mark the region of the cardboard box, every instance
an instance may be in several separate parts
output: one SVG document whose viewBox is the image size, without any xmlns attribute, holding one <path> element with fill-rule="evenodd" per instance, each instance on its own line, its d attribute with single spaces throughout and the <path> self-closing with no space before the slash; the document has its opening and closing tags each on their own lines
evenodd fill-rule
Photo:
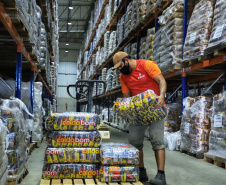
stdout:
<svg viewBox="0 0 226 185">
<path fill-rule="evenodd" d="M 110 142 L 110 131 L 103 131 L 99 130 L 100 133 L 102 138 L 102 142 Z"/>
</svg>

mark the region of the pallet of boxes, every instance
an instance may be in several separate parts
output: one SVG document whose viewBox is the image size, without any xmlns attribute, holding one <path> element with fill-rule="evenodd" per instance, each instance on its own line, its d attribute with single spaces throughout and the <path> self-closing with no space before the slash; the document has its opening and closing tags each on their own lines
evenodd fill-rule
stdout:
<svg viewBox="0 0 226 185">
<path fill-rule="evenodd" d="M 224 91 L 224 92 L 213 97 L 213 103 L 211 119 L 211 129 L 209 139 L 209 152 L 204 154 L 204 160 L 217 166 L 222 167 L 226 169 L 226 141 L 226 113 L 226 91 Z"/>
<path fill-rule="evenodd" d="M 45 152 L 44 159 L 45 163 L 43 169 L 43 173 L 40 185 L 50 185 L 61 184 L 68 185 L 77 184 L 81 185 L 85 184 L 87 185 L 102 184 L 108 182 L 137 182 L 139 175 L 139 168 L 137 167 L 138 161 L 138 150 L 125 144 L 118 144 L 120 145 L 109 143 L 103 144 L 100 150 L 101 140 L 101 136 L 98 130 L 100 121 L 100 119 L 98 115 L 91 113 L 72 113 L 62 113 L 50 114 L 46 122 L 46 127 L 49 132 L 47 136 L 47 148 Z M 119 168 L 113 165 L 124 165 Z M 101 165 L 101 160 L 102 162 L 102 168 Z"/>
</svg>

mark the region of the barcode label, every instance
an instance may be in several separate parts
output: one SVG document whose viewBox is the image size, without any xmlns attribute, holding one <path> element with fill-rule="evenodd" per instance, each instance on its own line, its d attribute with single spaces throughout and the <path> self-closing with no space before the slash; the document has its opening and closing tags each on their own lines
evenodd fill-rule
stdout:
<svg viewBox="0 0 226 185">
<path fill-rule="evenodd" d="M 196 32 L 192 33 L 190 36 L 189 43 L 190 45 L 194 43 L 195 41 L 196 36 Z"/>
<path fill-rule="evenodd" d="M 185 134 L 189 134 L 190 123 L 185 122 L 185 126 L 184 131 Z"/>
<path fill-rule="evenodd" d="M 219 115 L 214 115 L 214 127 L 222 127 L 223 118 L 223 114 L 217 114 Z"/>
<path fill-rule="evenodd" d="M 217 39 L 221 37 L 223 32 L 224 27 L 224 23 L 223 25 L 217 26 L 217 27 L 214 34 L 213 39 Z"/>
</svg>

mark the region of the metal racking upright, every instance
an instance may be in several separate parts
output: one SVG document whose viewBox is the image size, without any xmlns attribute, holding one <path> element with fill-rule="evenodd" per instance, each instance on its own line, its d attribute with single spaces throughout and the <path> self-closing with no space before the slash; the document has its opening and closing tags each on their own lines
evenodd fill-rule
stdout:
<svg viewBox="0 0 226 185">
<path fill-rule="evenodd" d="M 199 95 L 201 95 L 201 86 L 202 82 L 214 82 L 209 86 L 211 87 L 216 84 L 216 82 L 223 79 L 224 82 L 220 84 L 224 86 L 225 91 L 226 89 L 226 76 L 225 72 L 226 62 L 226 54 L 217 55 L 213 54 L 208 58 L 186 67 L 183 67 L 179 70 L 165 74 L 164 76 L 166 79 L 169 87 L 167 92 L 172 92 L 173 96 L 180 88 L 182 92 L 182 99 L 188 96 L 189 88 L 189 84 L 197 84 Z M 101 66 L 97 67 L 95 73 L 88 79 L 93 79 L 98 73 L 101 70 L 112 62 L 113 55 L 118 51 L 122 50 L 126 45 L 132 41 L 139 41 L 139 39 L 140 33 L 145 30 L 151 25 L 155 27 L 156 31 L 158 30 L 158 16 L 161 15 L 164 10 L 172 4 L 172 0 L 167 0 L 163 2 L 161 9 L 156 9 L 155 12 L 148 12 L 146 16 L 143 21 L 138 24 L 123 40 L 121 44 L 114 50 Z M 117 95 L 122 96 L 120 87 L 109 92 L 107 92 L 103 95 L 94 97 L 93 99 L 99 99 L 99 105 L 104 105 L 103 102 L 107 101 L 109 106 L 109 101 L 111 96 L 116 96 Z M 184 0 L 184 7 L 183 30 L 183 45 L 187 34 L 188 21 L 187 23 L 188 7 L 188 0 Z M 124 8 L 130 1 L 127 0 L 120 4 L 117 12 L 112 16 L 111 25 L 115 24 L 116 20 L 120 17 Z M 81 71 L 77 78 L 81 78 L 84 72 L 87 65 L 86 64 Z M 92 56 L 96 52 L 92 53 L 89 62 L 90 64 Z M 83 100 L 80 102 L 86 103 L 88 100 Z M 139 42 L 137 42 L 138 46 L 137 51 L 139 50 Z M 104 34 L 102 36 L 101 42 L 103 41 Z M 103 43 L 98 43 L 98 47 L 102 44 Z M 96 48 L 94 51 L 98 49 Z M 137 56 L 139 53 L 137 52 Z"/>
</svg>

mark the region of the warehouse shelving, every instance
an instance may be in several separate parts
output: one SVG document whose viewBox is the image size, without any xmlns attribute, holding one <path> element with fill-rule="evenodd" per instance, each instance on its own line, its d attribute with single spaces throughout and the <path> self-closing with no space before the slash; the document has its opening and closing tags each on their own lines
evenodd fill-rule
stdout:
<svg viewBox="0 0 226 185">
<path fill-rule="evenodd" d="M 175 71 L 163 75 L 166 79 L 169 87 L 170 86 L 174 88 L 169 88 L 171 91 L 178 86 L 182 84 L 182 90 L 183 98 L 187 97 L 188 91 L 188 85 L 196 83 L 199 84 L 202 82 L 211 81 L 222 79 L 223 77 L 223 72 L 225 75 L 226 59 L 226 55 L 222 55 L 218 56 L 213 55 L 209 57 L 211 59 L 202 60 L 197 63 L 187 67 L 184 67 L 179 70 L 173 70 Z M 96 78 L 97 80 L 98 73 L 107 65 L 111 62 L 114 54 L 118 51 L 123 50 L 123 48 L 133 40 L 139 40 L 140 33 L 148 28 L 149 25 L 154 24 L 157 31 L 158 25 L 157 18 L 167 7 L 171 5 L 172 0 L 164 0 L 161 6 L 162 7 L 157 9 L 153 12 L 148 12 L 145 18 L 127 35 L 121 43 L 110 55 L 101 66 L 97 66 L 92 76 L 89 78 L 90 80 Z M 187 13 L 188 5 L 187 7 L 188 1 L 186 0 L 184 2 L 184 10 L 183 33 L 183 42 L 185 42 L 186 35 L 187 31 Z M 101 39 L 91 56 L 87 64 L 83 68 L 81 72 L 77 78 L 81 77 L 86 68 L 90 63 L 92 59 L 92 55 L 96 53 L 97 48 L 102 44 L 104 38 L 104 34 L 103 34 Z M 104 101 L 105 98 L 114 95 L 119 91 L 112 90 L 109 95 L 109 92 L 104 95 L 98 96 Z M 124 1 L 122 5 L 121 3 L 119 14 L 121 10 L 121 9 L 125 7 L 128 2 Z M 113 16 L 111 23 L 114 23 L 115 20 L 112 20 L 116 17 Z M 107 31 L 111 29 L 107 29 L 104 33 Z M 87 101 L 83 101 L 84 104 Z M 117 16 L 120 14 L 115 15 Z M 219 79 L 218 78 L 221 75 Z M 139 46 L 139 41 L 138 44 Z M 226 84 L 225 87 L 226 89 Z"/>
<path fill-rule="evenodd" d="M 20 84 L 22 79 L 22 75 L 21 71 L 23 67 L 22 64 L 22 54 L 32 67 L 30 67 L 31 71 L 31 83 L 33 83 L 34 83 L 34 72 L 38 74 L 40 82 L 41 80 L 44 86 L 45 86 L 44 90 L 46 95 L 47 93 L 50 100 L 52 95 L 52 92 L 44 79 L 44 78 L 37 68 L 35 68 L 36 58 L 32 56 L 30 52 L 26 48 L 30 46 L 27 42 L 22 41 L 24 40 L 24 36 L 22 36 L 18 33 L 18 29 L 20 29 L 20 33 L 22 30 L 25 33 L 21 35 L 29 35 L 28 34 L 23 24 L 21 22 L 21 25 L 16 28 L 13 23 L 11 18 L 10 17 L 7 13 L 7 11 L 4 6 L 2 2 L 0 2 L 0 20 L 3 25 L 5 29 L 10 35 L 12 39 L 13 39 L 17 46 L 17 52 L 16 81 L 16 95 L 19 99 L 20 97 L 20 93 L 21 89 L 20 88 Z M 15 5 L 15 12 L 17 8 L 14 0 L 13 2 L 11 3 Z M 35 90 L 31 88 L 31 95 L 33 98 L 32 93 Z M 31 87 L 34 87 L 34 84 L 33 85 L 31 84 Z"/>
<path fill-rule="evenodd" d="M 112 18 L 109 25 L 107 25 L 107 26 L 101 37 L 101 38 L 97 44 L 97 45 L 93 52 L 92 53 L 91 57 L 90 58 L 87 63 L 87 64 L 84 65 L 82 71 L 81 69 L 81 73 L 77 76 L 80 77 L 85 69 L 90 63 L 94 54 L 96 54 L 96 53 L 98 49 L 98 47 L 102 45 L 104 40 L 104 34 L 111 29 L 112 26 L 120 13 L 121 13 L 127 2 L 128 1 L 123 1 L 119 6 L 119 7 L 112 17 Z M 92 37 L 90 39 L 88 46 L 87 46 L 85 51 L 87 51 L 89 48 L 89 46 L 97 29 L 97 27 L 99 24 L 102 16 L 98 19 L 100 19 L 98 23 L 93 31 Z M 83 61 L 84 55 L 83 55 L 80 61 L 80 63 Z M 97 74 L 94 74 L 92 78 L 89 79 L 91 79 Z M 105 7 L 107 4 L 106 2 L 106 4 Z"/>
</svg>

